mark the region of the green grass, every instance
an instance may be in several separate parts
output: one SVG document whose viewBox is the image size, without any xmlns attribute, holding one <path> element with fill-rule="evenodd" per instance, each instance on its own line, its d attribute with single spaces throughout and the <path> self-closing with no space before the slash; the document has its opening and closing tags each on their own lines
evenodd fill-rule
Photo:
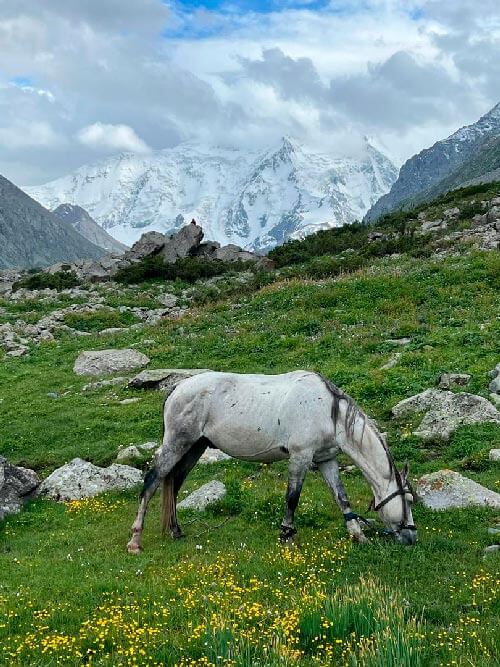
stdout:
<svg viewBox="0 0 500 667">
<path fill-rule="evenodd" d="M 133 559 L 124 550 L 136 506 L 135 493 L 126 493 L 68 507 L 39 499 L 20 514 L 0 523 L 0 664 L 13 665 L 302 665 L 335 664 L 404 667 L 449 664 L 493 666 L 498 652 L 498 556 L 483 560 L 483 548 L 493 540 L 486 530 L 499 519 L 492 510 L 474 509 L 436 513 L 417 505 L 413 516 L 419 528 L 419 544 L 411 550 L 377 538 L 363 547 L 348 543 L 341 518 L 318 474 L 309 474 L 297 515 L 299 541 L 296 549 L 282 549 L 276 541 L 286 483 L 286 465 L 263 466 L 231 462 L 209 467 L 197 466 L 182 489 L 188 491 L 215 477 L 227 483 L 227 497 L 204 515 L 185 512 L 180 517 L 188 537 L 178 543 L 160 538 L 157 498 L 153 502 L 146 524 L 144 553 Z M 301 368 L 321 371 L 358 400 L 386 431 L 398 464 L 409 459 L 412 476 L 449 466 L 498 491 L 498 469 L 481 455 L 500 441 L 499 427 L 488 425 L 461 428 L 448 443 L 423 443 L 411 434 L 412 425 L 393 422 L 389 413 L 395 402 L 434 385 L 440 372 L 470 372 L 470 391 L 488 396 L 488 371 L 499 362 L 500 254 L 479 252 L 440 260 L 401 257 L 377 260 L 369 267 L 334 280 L 286 279 L 253 293 L 238 292 L 226 300 L 200 307 L 193 315 L 120 335 L 120 347 L 133 346 L 151 356 L 151 367 L 206 367 L 218 370 L 275 373 Z M 0 376 L 1 452 L 12 462 L 35 467 L 43 476 L 76 455 L 102 465 L 113 461 L 120 446 L 160 439 L 162 395 L 114 387 L 92 392 L 81 391 L 88 379 L 75 376 L 71 368 L 80 350 L 105 348 L 109 343 L 96 335 L 82 340 L 65 336 L 32 349 L 29 358 L 3 360 Z M 354 508 L 364 514 L 371 495 L 359 472 L 344 475 Z M 399 364 L 387 372 L 379 369 L 395 351 L 403 352 Z M 412 338 L 410 345 L 398 349 L 386 340 L 404 336 Z M 132 395 L 142 399 L 125 406 L 118 401 Z M 140 290 L 126 298 L 140 298 Z"/>
</svg>

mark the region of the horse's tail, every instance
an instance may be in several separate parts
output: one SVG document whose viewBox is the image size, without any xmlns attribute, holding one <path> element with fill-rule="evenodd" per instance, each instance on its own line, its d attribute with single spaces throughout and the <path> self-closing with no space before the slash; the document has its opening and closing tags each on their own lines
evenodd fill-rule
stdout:
<svg viewBox="0 0 500 667">
<path fill-rule="evenodd" d="M 174 479 L 172 473 L 170 473 L 164 477 L 162 481 L 161 496 L 161 527 L 163 534 L 169 529 L 172 524 L 172 521 L 175 515 L 175 508 Z"/>
</svg>

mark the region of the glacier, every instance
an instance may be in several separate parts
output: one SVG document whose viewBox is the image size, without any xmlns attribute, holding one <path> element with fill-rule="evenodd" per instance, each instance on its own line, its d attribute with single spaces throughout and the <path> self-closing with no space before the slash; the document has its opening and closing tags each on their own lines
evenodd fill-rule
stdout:
<svg viewBox="0 0 500 667">
<path fill-rule="evenodd" d="M 393 163 L 366 139 L 361 157 L 349 158 L 318 152 L 289 137 L 284 137 L 275 147 L 265 150 L 247 150 L 206 145 L 190 142 L 144 155 L 122 153 L 79 168 L 70 174 L 43 185 L 23 188 L 29 195 L 51 211 L 65 203 L 81 206 L 111 235 L 126 245 L 132 245 L 142 233 L 154 230 L 170 235 L 193 218 L 204 228 L 206 237 L 224 244 L 233 243 L 250 250 L 264 252 L 290 238 L 300 238 L 317 230 L 344 225 L 362 219 L 369 208 L 390 189 L 398 173 Z"/>
</svg>

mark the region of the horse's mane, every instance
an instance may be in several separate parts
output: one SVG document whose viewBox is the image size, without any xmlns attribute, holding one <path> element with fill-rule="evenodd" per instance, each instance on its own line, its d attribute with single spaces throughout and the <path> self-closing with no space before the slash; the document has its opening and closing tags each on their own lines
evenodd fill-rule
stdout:
<svg viewBox="0 0 500 667">
<path fill-rule="evenodd" d="M 353 438 L 356 419 L 359 418 L 363 420 L 363 426 L 361 440 L 362 441 L 366 425 L 369 425 L 375 433 L 380 443 L 383 447 L 388 457 L 391 468 L 393 465 L 392 458 L 384 440 L 375 424 L 357 404 L 354 399 L 321 374 L 318 375 L 332 396 L 332 400 L 331 416 L 334 426 L 334 431 L 336 435 L 338 421 L 340 409 L 340 401 L 345 401 L 347 405 L 345 420 L 345 428 L 346 434 L 349 438 Z"/>
</svg>

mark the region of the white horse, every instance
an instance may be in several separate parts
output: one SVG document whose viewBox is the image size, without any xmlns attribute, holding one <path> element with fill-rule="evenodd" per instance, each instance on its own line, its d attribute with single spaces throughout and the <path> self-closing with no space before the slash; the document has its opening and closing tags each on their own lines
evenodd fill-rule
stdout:
<svg viewBox="0 0 500 667">
<path fill-rule="evenodd" d="M 360 517 L 352 511 L 340 477 L 336 458 L 340 450 L 348 455 L 359 468 L 373 491 L 373 507 L 399 542 L 409 545 L 416 543 L 416 531 L 411 512 L 412 492 L 407 480 L 407 469 L 401 472 L 396 469 L 383 437 L 371 421 L 351 398 L 322 376 L 314 372 L 298 371 L 279 375 L 250 375 L 214 372 L 203 373 L 182 381 L 164 403 L 164 434 L 162 447 L 158 450 L 153 468 L 146 475 L 135 522 L 132 527 L 132 536 L 127 546 L 130 553 L 139 553 L 146 509 L 151 498 L 162 481 L 162 525 L 174 538 L 182 536 L 176 515 L 176 501 L 179 490 L 186 477 L 207 447 L 215 447 L 237 459 L 266 463 L 288 459 L 289 475 L 285 513 L 281 528 L 281 539 L 290 541 L 295 533 L 294 516 L 306 472 L 314 464 L 319 468 L 344 516 L 349 534 L 358 541 L 366 540 L 360 524 Z"/>
</svg>

